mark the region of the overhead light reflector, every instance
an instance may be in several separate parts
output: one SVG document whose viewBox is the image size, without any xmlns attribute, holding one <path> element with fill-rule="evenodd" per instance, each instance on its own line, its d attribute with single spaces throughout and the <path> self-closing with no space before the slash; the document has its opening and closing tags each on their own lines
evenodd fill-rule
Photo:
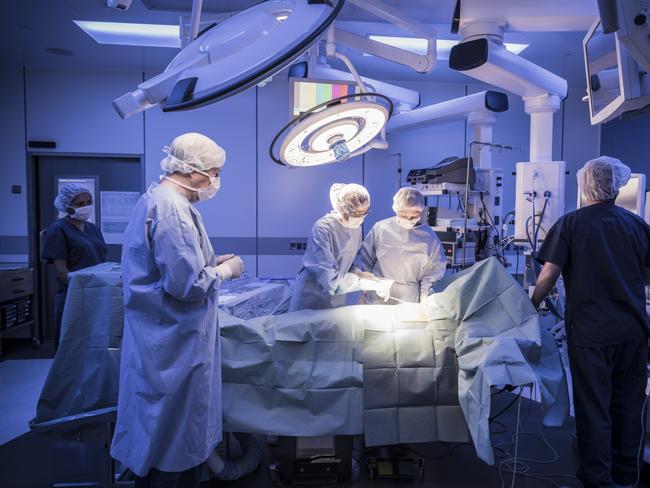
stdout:
<svg viewBox="0 0 650 488">
<path fill-rule="evenodd" d="M 390 117 L 393 108 L 391 100 L 383 95 L 372 93 L 346 95 L 318 105 L 290 121 L 275 137 L 270 148 L 270 156 L 276 163 L 292 167 L 305 167 L 340 162 L 363 153 L 374 147 L 371 142 L 381 131 Z M 274 150 L 276 143 L 282 139 L 277 158 Z"/>
<path fill-rule="evenodd" d="M 343 0 L 332 0 L 325 2 L 308 2 L 304 0 L 267 0 L 234 15 L 206 31 L 181 51 L 162 73 L 141 84 L 134 90 L 114 100 L 114 108 L 124 118 L 159 104 L 164 112 L 191 109 L 221 100 L 266 80 L 301 56 L 316 41 L 337 16 L 343 5 Z"/>
</svg>

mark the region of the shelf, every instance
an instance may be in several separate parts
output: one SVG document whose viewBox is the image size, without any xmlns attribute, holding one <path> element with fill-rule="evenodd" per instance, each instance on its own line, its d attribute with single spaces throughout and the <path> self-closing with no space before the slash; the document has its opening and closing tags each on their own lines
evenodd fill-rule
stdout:
<svg viewBox="0 0 650 488">
<path fill-rule="evenodd" d="M 440 190 L 420 190 L 423 196 L 427 197 L 434 196 L 465 196 L 465 190 L 458 190 L 442 189 Z M 469 193 L 470 196 L 477 196 L 482 193 L 486 193 L 476 190 L 470 190 Z"/>
<path fill-rule="evenodd" d="M 28 322 L 22 323 L 0 331 L 0 339 L 23 338 L 29 338 L 33 337 L 32 330 L 34 324 L 34 320 Z M 23 332 L 25 328 L 28 328 L 28 333 Z"/>
</svg>

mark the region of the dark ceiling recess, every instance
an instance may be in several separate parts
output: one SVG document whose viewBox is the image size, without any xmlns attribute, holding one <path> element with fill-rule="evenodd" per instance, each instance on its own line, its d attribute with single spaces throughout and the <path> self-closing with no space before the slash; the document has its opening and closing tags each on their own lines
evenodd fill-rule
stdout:
<svg viewBox="0 0 650 488">
<path fill-rule="evenodd" d="M 73 56 L 75 53 L 72 51 L 64 48 L 50 47 L 45 49 L 45 51 L 51 54 L 61 56 Z"/>
</svg>

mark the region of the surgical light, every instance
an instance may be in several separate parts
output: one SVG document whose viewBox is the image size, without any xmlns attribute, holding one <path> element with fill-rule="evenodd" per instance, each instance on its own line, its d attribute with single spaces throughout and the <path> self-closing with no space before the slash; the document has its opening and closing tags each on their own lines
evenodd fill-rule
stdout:
<svg viewBox="0 0 650 488">
<path fill-rule="evenodd" d="M 415 38 L 396 36 L 370 35 L 369 39 L 412 52 L 419 55 L 423 55 L 427 53 L 427 39 L 421 38 Z M 449 59 L 449 55 L 451 48 L 460 42 L 459 40 L 436 39 L 437 59 Z M 517 43 L 504 43 L 504 47 L 509 51 L 515 54 L 519 54 L 529 46 L 529 44 Z"/>
<path fill-rule="evenodd" d="M 328 101 L 315 107 L 295 118 L 282 128 L 275 137 L 270 148 L 270 154 L 273 161 L 279 164 L 294 167 L 314 166 L 336 162 L 340 162 L 363 153 L 372 147 L 370 143 L 382 130 L 392 113 L 393 105 L 390 99 L 382 95 L 374 93 L 364 93 L 360 94 L 351 94 Z M 277 142 L 286 132 L 277 157 L 274 151 Z"/>
<path fill-rule="evenodd" d="M 100 44 L 125 45 L 155 47 L 165 47 L 180 48 L 181 42 L 179 35 L 179 25 L 173 25 L 131 23 L 111 22 L 102 22 L 76 20 L 72 21 L 91 37 Z"/>
<path fill-rule="evenodd" d="M 322 2 L 314 2 L 306 0 L 267 0 L 234 15 L 206 31 L 180 52 L 164 72 L 141 84 L 136 89 L 114 100 L 113 107 L 124 118 L 159 104 L 164 112 L 192 109 L 221 100 L 266 80 L 298 58 L 314 43 L 337 16 L 343 5 L 343 0 Z"/>
</svg>

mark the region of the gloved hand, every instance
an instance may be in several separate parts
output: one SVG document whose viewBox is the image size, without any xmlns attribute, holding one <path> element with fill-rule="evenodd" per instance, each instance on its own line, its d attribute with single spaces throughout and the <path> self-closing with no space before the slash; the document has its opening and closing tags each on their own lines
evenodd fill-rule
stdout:
<svg viewBox="0 0 650 488">
<path fill-rule="evenodd" d="M 228 280 L 234 278 L 239 278 L 243 272 L 244 266 L 243 262 L 239 256 L 235 256 L 220 264 L 215 268 L 223 280 Z"/>
<path fill-rule="evenodd" d="M 374 291 L 381 298 L 385 301 L 389 300 L 390 295 L 390 291 L 393 281 L 393 280 L 382 279 L 378 278 L 373 279 L 359 278 L 359 288 L 363 291 Z"/>
<path fill-rule="evenodd" d="M 390 297 L 390 293 L 393 282 L 393 280 L 379 279 L 379 284 L 376 290 L 377 295 L 384 300 L 384 302 L 388 301 Z"/>
<path fill-rule="evenodd" d="M 232 254 L 228 254 L 217 256 L 216 259 L 216 264 L 217 266 L 234 257 L 235 257 L 235 255 L 231 253 Z"/>
<path fill-rule="evenodd" d="M 358 270 L 353 271 L 354 274 L 360 278 L 369 279 L 369 280 L 373 280 L 377 278 L 373 273 L 365 271 L 363 271 L 356 269 Z"/>
</svg>

